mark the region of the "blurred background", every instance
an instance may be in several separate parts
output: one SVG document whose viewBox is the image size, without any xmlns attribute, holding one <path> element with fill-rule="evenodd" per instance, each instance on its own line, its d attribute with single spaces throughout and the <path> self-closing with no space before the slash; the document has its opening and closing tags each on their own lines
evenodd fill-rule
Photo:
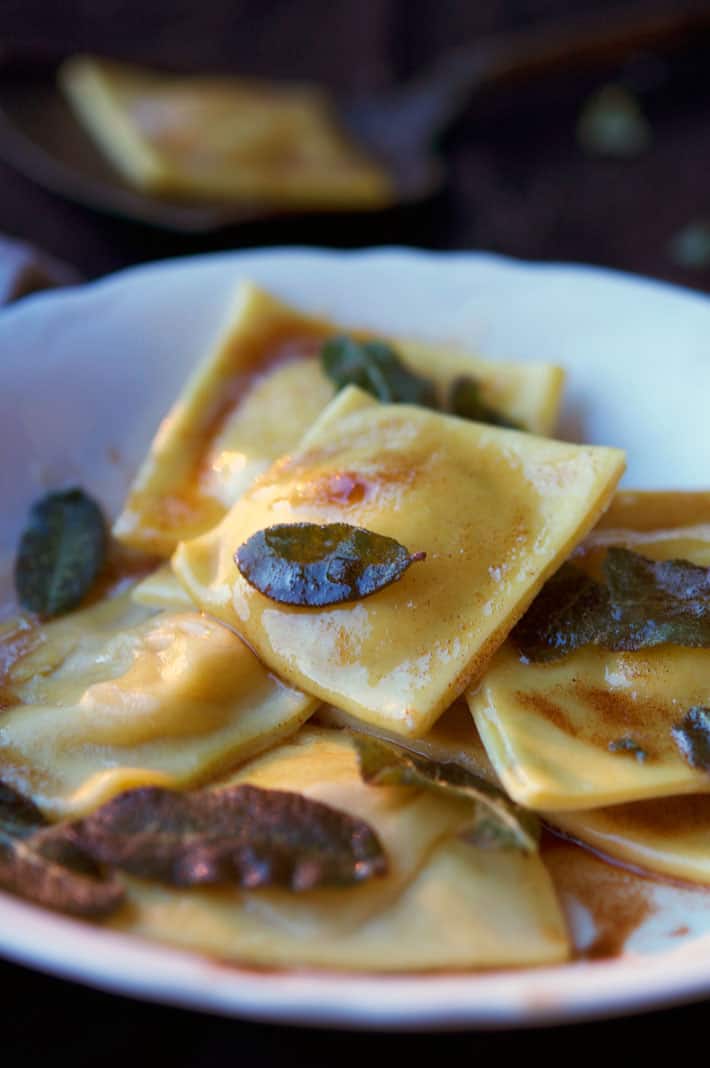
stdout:
<svg viewBox="0 0 710 1068">
<path fill-rule="evenodd" d="M 630 48 L 627 55 L 545 67 L 516 82 L 477 89 L 441 141 L 447 176 L 441 191 L 419 203 L 365 215 L 290 217 L 199 234 L 180 234 L 102 214 L 48 192 L 7 164 L 0 164 L 0 231 L 35 243 L 92 277 L 140 261 L 227 248 L 293 243 L 348 247 L 397 243 L 436 249 L 483 249 L 527 259 L 581 261 L 640 273 L 710 291 L 710 4 L 683 5 L 682 0 L 626 4 L 613 0 L 201 0 L 3 0 L 0 4 L 0 56 L 16 58 L 39 48 L 59 54 L 92 51 L 183 70 L 218 71 L 320 82 L 340 97 L 381 92 L 420 75 L 451 50 L 497 36 L 537 30 L 540 40 L 581 16 L 602 27 L 627 10 L 638 23 L 660 11 L 677 12 L 686 7 L 708 13 L 706 23 L 673 48 L 663 40 Z"/>
</svg>

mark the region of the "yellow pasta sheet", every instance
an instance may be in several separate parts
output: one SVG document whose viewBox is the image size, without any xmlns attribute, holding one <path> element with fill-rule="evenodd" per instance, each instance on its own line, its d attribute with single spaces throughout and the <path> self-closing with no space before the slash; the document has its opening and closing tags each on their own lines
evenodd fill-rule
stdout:
<svg viewBox="0 0 710 1068">
<path fill-rule="evenodd" d="M 650 800 L 586 811 L 548 813 L 546 818 L 549 823 L 571 837 L 616 860 L 653 873 L 695 883 L 710 884 L 710 798 L 699 794 Z"/>
<path fill-rule="evenodd" d="M 39 627 L 33 647 L 8 670 L 5 683 L 16 703 L 4 711 L 0 723 L 0 758 L 3 780 L 28 795 L 51 817 L 68 817 L 88 811 L 123 790 L 151 783 L 183 788 L 216 775 L 296 730 L 313 710 L 314 700 L 280 683 L 265 670 L 250 650 L 224 626 L 195 612 L 150 614 L 125 595 Z"/>
<path fill-rule="evenodd" d="M 469 703 L 486 749 L 505 788 L 515 800 L 534 809 L 557 811 L 593 808 L 678 794 L 707 792 L 710 782 L 709 776 L 686 763 L 671 732 L 690 707 L 710 705 L 710 650 L 686 648 L 669 644 L 633 652 L 611 652 L 595 647 L 583 647 L 552 663 L 524 663 L 511 640 L 497 653 L 480 686 L 469 692 Z M 653 560 L 684 559 L 709 567 L 710 563 L 710 494 L 625 494 L 612 506 L 603 521 L 574 556 L 574 562 L 597 576 L 609 545 L 623 545 Z M 622 739 L 630 739 L 645 752 L 644 760 L 617 746 Z M 692 526 L 672 526 L 689 518 Z"/>
</svg>

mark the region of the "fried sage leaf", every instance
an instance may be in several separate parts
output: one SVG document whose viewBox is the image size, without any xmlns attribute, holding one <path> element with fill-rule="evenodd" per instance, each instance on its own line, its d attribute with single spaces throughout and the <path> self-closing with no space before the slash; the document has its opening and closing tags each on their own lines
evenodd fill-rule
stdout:
<svg viewBox="0 0 710 1068">
<path fill-rule="evenodd" d="M 68 840 L 98 861 L 138 877 L 180 887 L 232 883 L 248 889 L 276 885 L 300 892 L 323 886 L 350 886 L 387 872 L 387 861 L 378 837 L 366 822 L 301 795 L 243 784 L 182 793 L 159 787 L 144 787 L 121 794 L 84 819 L 56 829 L 59 840 Z"/>
<path fill-rule="evenodd" d="M 604 645 L 609 635 L 609 627 L 612 621 L 608 590 L 572 564 L 564 564 L 548 581 L 512 632 L 512 638 L 527 659 L 537 662 L 557 659 L 580 647 L 590 644 Z"/>
<path fill-rule="evenodd" d="M 687 712 L 682 721 L 672 729 L 672 735 L 681 753 L 691 767 L 710 773 L 710 709 L 702 706 L 694 706 Z"/>
<path fill-rule="evenodd" d="M 355 385 L 368 392 L 384 403 L 405 403 L 431 407 L 437 407 L 435 386 L 431 381 L 413 372 L 405 366 L 392 346 L 381 340 L 358 341 L 346 336 L 335 336 L 324 342 L 321 351 L 321 364 L 324 372 L 340 390 L 348 385 Z"/>
<path fill-rule="evenodd" d="M 367 735 L 352 732 L 352 736 L 357 750 L 362 778 L 366 783 L 377 786 L 391 785 L 412 787 L 433 791 L 447 797 L 469 802 L 472 806 L 471 823 L 461 833 L 461 837 L 480 848 L 495 849 L 516 849 L 531 853 L 537 849 L 541 825 L 536 816 L 512 802 L 500 789 L 486 782 L 471 771 L 453 762 L 438 762 L 421 757 L 398 746 Z"/>
<path fill-rule="evenodd" d="M 481 394 L 481 385 L 475 378 L 468 376 L 461 376 L 453 380 L 449 389 L 448 402 L 448 410 L 459 417 L 503 428 L 522 430 L 523 427 L 486 403 Z"/>
<path fill-rule="evenodd" d="M 77 606 L 92 585 L 104 562 L 107 545 L 106 525 L 98 504 L 80 489 L 74 489 L 48 494 L 33 505 L 26 528 L 21 536 L 14 573 L 16 591 L 22 607 L 46 617 L 52 617 L 66 612 Z"/>
<path fill-rule="evenodd" d="M 326 524 L 296 523 L 275 525 L 255 533 L 239 547 L 234 558 L 240 573 L 257 590 L 274 601 L 294 606 L 321 607 L 368 597 L 401 578 L 410 565 L 425 558 L 424 551 L 412 554 L 395 540 L 368 530 L 342 523 Z"/>
<path fill-rule="evenodd" d="M 635 649 L 670 643 L 688 647 L 710 647 L 710 569 L 682 560 L 653 561 L 622 547 L 612 547 L 607 554 L 604 567 L 614 619 L 625 628 L 627 635 L 619 634 L 618 640 L 626 642 L 616 648 Z"/>
<path fill-rule="evenodd" d="M 710 648 L 710 570 L 683 560 L 653 561 L 623 547 L 610 547 L 604 562 L 605 584 L 598 583 L 573 565 L 566 564 L 551 578 L 513 631 L 513 638 L 525 657 L 532 661 L 554 660 L 582 646 L 595 645 L 614 651 L 634 651 L 667 643 L 694 648 Z"/>
<path fill-rule="evenodd" d="M 102 878 L 100 869 L 93 859 L 74 842 L 56 834 L 56 829 L 48 825 L 39 809 L 30 801 L 5 784 L 0 783 L 0 888 L 51 909 L 82 917 L 98 917 L 108 915 L 122 903 L 123 890 L 116 878 Z"/>
</svg>

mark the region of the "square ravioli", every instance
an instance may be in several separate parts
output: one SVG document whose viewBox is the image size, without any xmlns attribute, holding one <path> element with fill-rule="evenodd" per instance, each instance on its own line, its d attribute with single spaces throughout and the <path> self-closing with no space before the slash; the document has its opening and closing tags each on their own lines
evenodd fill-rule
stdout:
<svg viewBox="0 0 710 1068">
<path fill-rule="evenodd" d="M 710 885 L 710 796 L 688 795 L 661 798 L 583 811 L 546 813 L 546 821 L 567 836 L 590 847 L 603 856 L 618 860 L 637 869 L 688 882 Z"/>
<path fill-rule="evenodd" d="M 539 854 L 514 850 L 482 850 L 457 838 L 471 812 L 459 802 L 429 792 L 406 787 L 366 785 L 361 778 L 352 742 L 343 731 L 305 728 L 291 741 L 246 765 L 231 781 L 299 793 L 365 820 L 378 835 L 388 857 L 388 874 L 355 887 L 326 888 L 300 893 L 266 888 L 253 892 L 229 888 L 175 890 L 135 879 L 127 880 L 129 907 L 112 922 L 120 929 L 245 963 L 273 966 L 316 966 L 350 970 L 383 971 L 536 965 L 562 962 L 570 956 L 569 936 L 553 885 Z"/>
<path fill-rule="evenodd" d="M 667 643 L 631 651 L 612 651 L 593 645 L 582 646 L 551 662 L 526 662 L 511 639 L 495 656 L 479 688 L 469 691 L 469 703 L 486 749 L 506 790 L 519 803 L 538 810 L 560 811 L 595 808 L 678 794 L 707 792 L 710 787 L 708 773 L 689 765 L 673 733 L 691 708 L 710 706 L 710 650 Z M 651 560 L 686 560 L 704 567 L 710 566 L 710 494 L 625 492 L 614 502 L 598 527 L 574 555 L 573 562 L 596 579 L 609 547 L 621 545 Z"/>
<path fill-rule="evenodd" d="M 305 315 L 247 282 L 239 287 L 219 340 L 197 368 L 156 435 L 114 529 L 122 542 L 153 553 L 169 555 L 178 543 L 208 530 L 273 461 L 295 448 L 336 393 L 335 385 L 321 371 L 319 352 L 324 340 L 343 333 L 343 328 L 327 320 Z M 399 355 L 414 372 L 433 379 L 440 399 L 457 376 L 472 375 L 480 382 L 484 401 L 533 432 L 549 434 L 555 426 L 563 380 L 563 370 L 551 364 L 486 361 L 456 348 L 398 340 L 393 343 Z M 363 340 L 365 331 L 348 331 L 349 335 Z"/>
<path fill-rule="evenodd" d="M 349 386 L 331 404 L 297 450 L 272 466 L 232 508 L 223 521 L 206 535 L 180 545 L 173 558 L 174 571 L 197 605 L 234 627 L 267 665 L 290 683 L 366 721 L 404 735 L 422 735 L 483 668 L 545 580 L 596 521 L 607 504 L 625 465 L 619 450 L 566 444 L 468 421 L 408 405 L 380 405 L 364 392 Z M 319 609 L 296 608 L 271 601 L 243 579 L 234 562 L 235 551 L 254 533 L 277 523 L 343 523 L 392 537 L 409 550 L 428 554 L 398 581 L 366 599 Z"/>
<path fill-rule="evenodd" d="M 134 603 L 128 593 L 45 624 L 8 624 L 0 638 L 3 708 L 0 726 L 0 760 L 3 781 L 28 796 L 52 819 L 82 814 L 124 790 L 148 784 L 184 788 L 221 773 L 298 729 L 315 707 L 314 700 L 280 683 L 264 669 L 252 652 L 228 628 L 193 611 L 152 613 Z"/>
<path fill-rule="evenodd" d="M 225 76 L 178 76 L 89 56 L 75 56 L 61 66 L 58 80 L 73 110 L 101 150 L 127 181 L 143 190 L 160 195 L 242 200 L 279 208 L 380 208 L 391 201 L 394 190 L 386 169 L 358 148 L 342 131 L 327 96 L 315 87 L 282 84 Z"/>
</svg>

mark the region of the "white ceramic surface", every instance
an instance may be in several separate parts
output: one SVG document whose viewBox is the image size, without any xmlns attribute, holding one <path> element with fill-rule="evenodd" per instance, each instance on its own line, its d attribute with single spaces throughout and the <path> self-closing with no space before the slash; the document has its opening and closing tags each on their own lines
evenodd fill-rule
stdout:
<svg viewBox="0 0 710 1068">
<path fill-rule="evenodd" d="M 463 343 L 490 357 L 552 360 L 568 370 L 563 435 L 627 448 L 630 460 L 624 485 L 637 488 L 709 488 L 710 424 L 706 413 L 710 384 L 710 301 L 699 295 L 610 272 L 575 266 L 529 265 L 480 254 L 429 254 L 395 249 L 356 253 L 286 250 L 227 254 L 159 264 L 127 271 L 96 284 L 33 297 L 0 314 L 0 432 L 3 509 L 0 518 L 0 568 L 7 583 L 13 547 L 30 502 L 46 488 L 77 481 L 92 492 L 114 514 L 155 429 L 197 358 L 218 330 L 229 295 L 240 278 L 251 278 L 308 310 L 381 331 Z M 227 1014 L 335 1026 L 370 1026 L 403 1028 L 525 1025 L 624 1012 L 710 994 L 710 895 L 659 884 L 648 919 L 634 933 L 622 958 L 524 972 L 411 977 L 368 977 L 246 971 L 53 916 L 0 893 L 0 952 L 9 958 L 113 990 Z M 582 939 L 592 919 L 571 907 L 570 917 Z M 689 930 L 682 939 L 671 935 L 681 923 Z"/>
</svg>

